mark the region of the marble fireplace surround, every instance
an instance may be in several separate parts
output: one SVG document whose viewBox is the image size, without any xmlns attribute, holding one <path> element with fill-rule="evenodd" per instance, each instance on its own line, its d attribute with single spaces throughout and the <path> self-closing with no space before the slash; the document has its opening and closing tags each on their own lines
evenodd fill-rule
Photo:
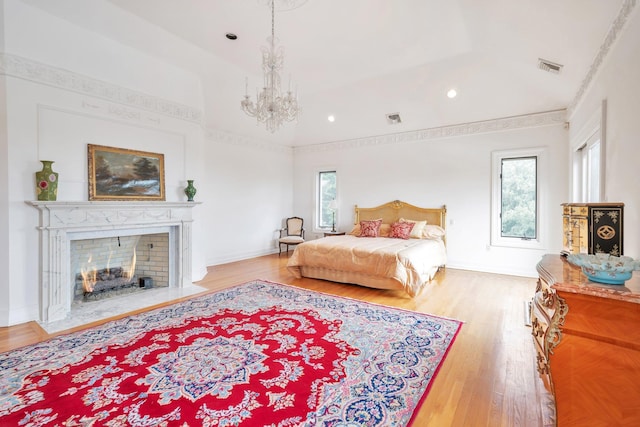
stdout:
<svg viewBox="0 0 640 427">
<path fill-rule="evenodd" d="M 169 288 L 181 288 L 192 284 L 192 208 L 197 204 L 192 202 L 158 202 L 100 201 L 78 202 L 56 201 L 34 201 L 28 202 L 40 211 L 40 301 L 40 322 L 45 324 L 65 319 L 70 314 L 73 298 L 71 285 L 74 274 L 71 270 L 70 253 L 70 241 L 75 240 L 123 235 L 134 235 L 161 232 L 169 232 L 169 263 L 170 267 Z"/>
</svg>

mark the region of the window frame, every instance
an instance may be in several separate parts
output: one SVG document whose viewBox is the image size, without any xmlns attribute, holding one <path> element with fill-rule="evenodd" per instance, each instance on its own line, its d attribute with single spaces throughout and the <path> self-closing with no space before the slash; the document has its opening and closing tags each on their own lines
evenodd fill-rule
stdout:
<svg viewBox="0 0 640 427">
<path fill-rule="evenodd" d="M 540 212 L 546 212 L 545 203 L 545 199 L 542 192 L 543 176 L 549 176 L 545 173 L 547 165 L 547 149 L 543 147 L 530 148 L 496 151 L 492 152 L 492 199 L 491 222 L 491 246 L 533 249 L 543 249 L 546 244 L 545 222 L 544 217 Z M 502 236 L 501 222 L 502 200 L 502 184 L 501 173 L 502 161 L 506 159 L 515 159 L 517 158 L 536 158 L 536 237 L 528 239 L 516 237 L 506 237 Z"/>
<path fill-rule="evenodd" d="M 601 150 L 602 146 L 598 132 L 594 132 L 583 145 L 574 151 L 575 160 L 574 165 L 574 172 L 578 178 L 577 183 L 577 200 L 581 202 L 598 202 L 602 201 L 601 175 L 602 164 L 601 166 Z M 598 156 L 595 163 L 592 155 L 595 148 L 597 148 Z M 598 179 L 594 183 L 594 177 Z"/>
<path fill-rule="evenodd" d="M 603 202 L 607 200 L 605 191 L 606 163 L 606 126 L 607 104 L 606 100 L 603 100 L 600 106 L 587 121 L 580 131 L 572 137 L 571 148 L 572 176 L 571 174 L 572 183 L 571 187 L 572 193 L 572 201 L 577 202 Z M 595 145 L 599 145 L 599 161 L 597 165 L 598 185 L 595 189 L 590 181 L 595 172 L 594 165 L 589 163 L 590 151 Z M 597 196 L 593 198 L 590 195 L 593 190 L 596 190 Z"/>
<path fill-rule="evenodd" d="M 315 186 L 313 224 L 313 228 L 315 232 L 325 232 L 332 229 L 331 224 L 323 227 L 320 222 L 322 216 L 321 207 L 322 200 L 321 199 L 321 180 L 322 182 L 321 176 L 325 173 L 335 173 L 335 193 L 334 198 L 338 201 L 338 173 L 337 168 L 326 167 L 316 170 L 315 175 Z M 335 219 L 336 227 L 339 222 L 339 209 L 336 209 L 335 214 Z"/>
</svg>

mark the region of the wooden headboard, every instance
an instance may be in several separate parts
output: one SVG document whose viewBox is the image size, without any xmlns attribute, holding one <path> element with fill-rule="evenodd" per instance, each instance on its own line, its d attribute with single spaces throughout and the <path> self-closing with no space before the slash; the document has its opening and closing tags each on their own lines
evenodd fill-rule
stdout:
<svg viewBox="0 0 640 427">
<path fill-rule="evenodd" d="M 384 223 L 390 224 L 396 222 L 401 218 L 416 220 L 426 220 L 428 224 L 437 225 L 446 229 L 446 205 L 439 208 L 423 208 L 417 207 L 405 202 L 396 200 L 379 206 L 371 208 L 361 208 L 355 205 L 355 220 L 354 224 L 358 224 L 362 220 L 373 220 L 382 218 Z"/>
</svg>

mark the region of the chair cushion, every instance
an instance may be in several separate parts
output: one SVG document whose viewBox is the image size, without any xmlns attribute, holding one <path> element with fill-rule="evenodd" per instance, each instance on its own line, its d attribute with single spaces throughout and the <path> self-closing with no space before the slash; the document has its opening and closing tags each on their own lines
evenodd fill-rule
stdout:
<svg viewBox="0 0 640 427">
<path fill-rule="evenodd" d="M 287 236 L 282 238 L 281 239 L 280 237 L 279 242 L 285 244 L 296 244 L 303 243 L 304 241 L 303 237 L 297 236 Z"/>
<path fill-rule="evenodd" d="M 302 235 L 303 220 L 302 220 L 298 218 L 288 218 L 287 221 L 287 230 L 288 230 L 287 234 L 292 235 Z"/>
</svg>

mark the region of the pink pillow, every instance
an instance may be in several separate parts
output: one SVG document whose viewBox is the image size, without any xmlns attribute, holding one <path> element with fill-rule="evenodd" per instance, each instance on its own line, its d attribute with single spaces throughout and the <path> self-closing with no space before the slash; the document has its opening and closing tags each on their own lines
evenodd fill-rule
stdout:
<svg viewBox="0 0 640 427">
<path fill-rule="evenodd" d="M 360 226 L 361 230 L 360 233 L 360 237 L 378 237 L 381 224 L 382 224 L 382 218 L 377 220 L 368 220 L 360 221 Z"/>
<path fill-rule="evenodd" d="M 389 235 L 391 225 L 390 224 L 382 223 L 380 227 L 378 236 L 381 237 L 388 237 Z M 358 224 L 354 226 L 354 228 L 347 234 L 353 235 L 359 237 L 361 234 L 361 228 L 360 224 Z"/>
<path fill-rule="evenodd" d="M 409 222 L 396 222 L 391 225 L 391 230 L 389 236 L 391 238 L 409 239 L 413 228 L 415 225 L 415 223 Z"/>
</svg>

